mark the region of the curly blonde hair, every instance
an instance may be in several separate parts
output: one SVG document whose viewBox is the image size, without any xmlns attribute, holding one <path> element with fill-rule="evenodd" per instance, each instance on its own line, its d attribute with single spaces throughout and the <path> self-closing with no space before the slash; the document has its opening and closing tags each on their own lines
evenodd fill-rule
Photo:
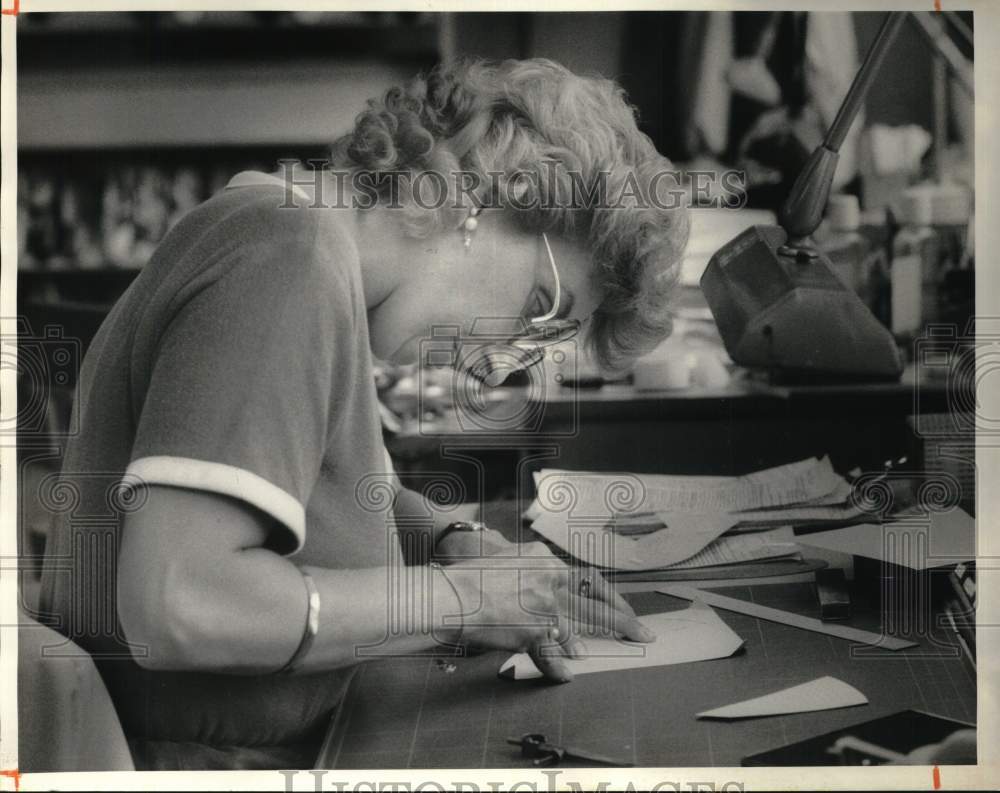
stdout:
<svg viewBox="0 0 1000 793">
<path fill-rule="evenodd" d="M 592 251 L 593 267 L 591 276 L 601 298 L 586 339 L 598 362 L 608 369 L 620 369 L 667 337 L 672 329 L 670 304 L 688 234 L 688 213 L 681 201 L 665 202 L 650 193 L 672 186 L 671 196 L 679 196 L 671 164 L 637 128 L 635 112 L 617 83 L 603 78 L 580 76 L 547 59 L 502 62 L 468 61 L 438 68 L 413 80 L 406 88 L 394 87 L 358 116 L 353 130 L 333 144 L 333 166 L 373 174 L 374 185 L 382 184 L 378 175 L 390 172 L 410 173 L 398 198 L 410 233 L 419 237 L 444 228 L 457 228 L 468 213 L 454 179 L 440 180 L 452 200 L 431 208 L 405 185 L 420 183 L 419 174 L 469 174 L 481 180 L 469 194 L 484 205 L 497 199 L 496 190 L 518 181 L 517 217 L 525 229 L 549 231 L 579 239 Z M 604 179 L 604 194 L 617 200 L 594 202 L 581 193 Z"/>
</svg>

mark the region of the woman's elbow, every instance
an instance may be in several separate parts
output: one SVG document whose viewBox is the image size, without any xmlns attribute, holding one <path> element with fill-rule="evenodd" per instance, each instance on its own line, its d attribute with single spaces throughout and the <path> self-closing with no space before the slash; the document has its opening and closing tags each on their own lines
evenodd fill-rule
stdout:
<svg viewBox="0 0 1000 793">
<path fill-rule="evenodd" d="M 125 575 L 119 579 L 117 598 L 118 618 L 134 659 L 139 666 L 150 671 L 192 671 L 205 668 L 205 660 L 199 656 L 206 646 L 207 627 L 204 610 L 198 607 L 198 601 L 189 582 L 169 571 L 156 574 Z"/>
</svg>

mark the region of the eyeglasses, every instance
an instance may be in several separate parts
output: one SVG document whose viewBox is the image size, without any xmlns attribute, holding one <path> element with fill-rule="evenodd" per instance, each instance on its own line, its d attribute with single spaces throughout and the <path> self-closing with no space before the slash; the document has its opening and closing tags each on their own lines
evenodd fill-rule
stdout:
<svg viewBox="0 0 1000 793">
<path fill-rule="evenodd" d="M 529 319 L 523 328 L 502 342 L 485 345 L 477 354 L 474 364 L 469 367 L 469 372 L 478 379 L 491 386 L 499 385 L 513 372 L 526 370 L 538 364 L 544 359 L 546 348 L 571 339 L 578 333 L 581 323 L 574 319 L 556 319 L 559 313 L 562 294 L 560 277 L 547 236 L 543 231 L 542 238 L 553 274 L 555 289 L 552 306 L 545 314 Z"/>
<path fill-rule="evenodd" d="M 561 283 L 559 274 L 549 242 L 546 235 L 543 231 L 541 235 L 547 254 L 552 271 L 555 284 L 555 293 L 551 309 L 546 314 L 529 320 L 532 325 L 550 322 L 558 315 L 561 301 Z"/>
</svg>

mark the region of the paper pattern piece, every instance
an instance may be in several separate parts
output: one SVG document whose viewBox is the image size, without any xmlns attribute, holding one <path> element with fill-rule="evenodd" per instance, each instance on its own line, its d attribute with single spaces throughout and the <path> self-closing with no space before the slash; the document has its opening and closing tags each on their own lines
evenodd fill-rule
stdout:
<svg viewBox="0 0 1000 793">
<path fill-rule="evenodd" d="M 738 719 L 826 710 L 868 704 L 868 700 L 858 689 L 829 675 L 821 678 L 762 696 L 696 714 L 697 718 L 714 719 Z"/>
<path fill-rule="evenodd" d="M 705 514 L 746 510 L 810 502 L 828 495 L 842 486 L 843 480 L 833 469 L 828 457 L 812 458 L 736 477 L 630 474 L 606 474 L 569 471 L 561 469 L 544 469 L 534 475 L 538 497 L 525 516 L 532 520 L 545 511 L 558 511 L 563 507 L 567 488 L 571 489 L 576 499 L 575 510 L 596 509 L 599 514 L 610 513 L 607 502 L 613 502 L 622 483 L 629 487 L 638 485 L 640 498 L 631 507 L 631 511 L 679 511 Z M 630 511 L 621 504 L 616 511 Z"/>
<path fill-rule="evenodd" d="M 865 557 L 908 567 L 918 570 L 975 559 L 976 537 L 976 520 L 958 506 L 946 512 L 931 512 L 927 515 L 897 515 L 897 520 L 880 525 L 862 524 L 840 529 L 804 534 L 796 538 L 802 544 Z"/>
<path fill-rule="evenodd" d="M 692 557 L 732 527 L 736 519 L 722 515 L 706 515 L 658 512 L 658 516 L 667 527 L 652 533 L 633 537 L 619 535 L 609 529 L 607 525 L 580 524 L 545 513 L 532 524 L 533 530 L 574 556 L 595 567 L 623 570 L 643 570 L 666 567 Z"/>
<path fill-rule="evenodd" d="M 534 519 L 532 527 L 538 534 L 580 560 L 599 568 L 632 571 L 666 568 L 694 557 L 747 516 L 742 510 L 767 508 L 819 500 L 843 489 L 844 480 L 834 472 L 828 458 L 813 458 L 739 477 L 705 477 L 620 474 L 599 474 L 548 469 L 535 474 L 538 497 L 526 514 Z M 627 534 L 615 527 L 645 523 L 650 529 Z M 726 548 L 720 546 L 717 564 L 733 563 L 724 557 Z M 654 530 L 658 520 L 666 528 Z"/>
<path fill-rule="evenodd" d="M 816 619 L 726 596 L 680 584 L 674 584 L 658 588 L 657 592 L 693 601 L 697 600 L 715 607 L 795 627 L 893 651 L 916 646 L 917 642 L 909 641 L 848 626 L 822 622 Z"/>
<path fill-rule="evenodd" d="M 643 624 L 657 635 L 657 641 L 650 643 L 635 643 L 610 639 L 585 638 L 586 658 L 565 660 L 569 668 L 575 675 L 695 662 L 731 656 L 742 646 L 743 640 L 728 627 L 711 608 L 696 601 L 689 608 L 640 618 Z M 512 656 L 500 667 L 499 676 L 517 680 L 537 678 L 543 676 L 528 655 L 523 653 Z"/>
</svg>

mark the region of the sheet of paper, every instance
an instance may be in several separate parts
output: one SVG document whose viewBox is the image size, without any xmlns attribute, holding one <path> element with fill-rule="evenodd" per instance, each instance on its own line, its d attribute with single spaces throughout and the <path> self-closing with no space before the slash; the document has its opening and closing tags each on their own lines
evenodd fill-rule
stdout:
<svg viewBox="0 0 1000 793">
<path fill-rule="evenodd" d="M 608 517 L 617 513 L 662 511 L 699 513 L 704 514 L 736 511 L 807 502 L 822 498 L 843 487 L 844 479 L 835 473 L 828 458 L 811 458 L 738 477 L 717 477 L 629 474 L 607 474 L 568 471 L 560 469 L 544 469 L 534 475 L 538 496 L 525 515 L 531 521 L 546 512 L 561 514 L 581 512 L 587 517 Z"/>
<path fill-rule="evenodd" d="M 749 509 L 744 511 L 751 513 L 757 509 L 764 511 L 772 509 L 821 506 L 844 505 L 850 498 L 853 491 L 853 486 L 846 479 L 839 477 L 835 487 L 827 494 L 807 500 L 780 505 Z"/>
<path fill-rule="evenodd" d="M 671 584 L 656 588 L 661 593 L 693 601 L 698 600 L 715 607 L 798 628 L 828 635 L 893 651 L 915 646 L 917 642 L 911 641 L 848 626 L 822 622 L 821 620 L 734 598 L 680 584 Z"/>
<path fill-rule="evenodd" d="M 842 521 L 856 518 L 864 519 L 867 515 L 851 502 L 852 485 L 841 478 L 835 488 L 828 494 L 806 502 L 739 511 L 740 522 L 737 528 L 752 528 L 756 526 L 780 525 L 789 524 L 801 525 L 805 523 L 821 521 Z"/>
<path fill-rule="evenodd" d="M 868 703 L 868 699 L 860 691 L 846 683 L 830 676 L 826 676 L 812 681 L 761 696 L 697 714 L 697 718 L 712 719 L 739 719 L 784 714 L 810 712 L 856 706 Z"/>
<path fill-rule="evenodd" d="M 607 524 L 596 521 L 569 521 L 563 516 L 544 513 L 532 523 L 532 529 L 576 558 L 598 568 L 624 570 L 645 570 L 666 567 L 690 558 L 701 551 L 733 526 L 735 519 L 730 516 L 657 512 L 658 517 L 667 527 L 649 534 L 622 536 L 611 530 Z"/>
<path fill-rule="evenodd" d="M 672 565 L 668 569 L 688 569 L 724 565 L 728 565 L 789 556 L 801 552 L 801 547 L 798 543 L 791 541 L 793 537 L 790 526 L 782 529 L 752 534 L 744 534 L 720 537 L 690 558 Z"/>
<path fill-rule="evenodd" d="M 586 657 L 579 659 L 567 659 L 567 665 L 574 675 L 686 663 L 732 656 L 742 645 L 744 641 L 728 627 L 711 608 L 695 601 L 688 609 L 641 617 L 642 623 L 658 636 L 655 642 L 642 644 L 608 639 L 586 639 Z M 499 676 L 518 680 L 542 677 L 540 672 L 527 654 L 518 654 L 507 660 L 500 668 Z"/>
<path fill-rule="evenodd" d="M 956 507 L 946 512 L 932 512 L 928 515 L 899 515 L 895 521 L 879 525 L 861 524 L 845 528 L 799 535 L 796 540 L 804 545 L 852 554 L 921 570 L 974 559 L 976 546 L 976 521 L 961 508 Z"/>
</svg>

